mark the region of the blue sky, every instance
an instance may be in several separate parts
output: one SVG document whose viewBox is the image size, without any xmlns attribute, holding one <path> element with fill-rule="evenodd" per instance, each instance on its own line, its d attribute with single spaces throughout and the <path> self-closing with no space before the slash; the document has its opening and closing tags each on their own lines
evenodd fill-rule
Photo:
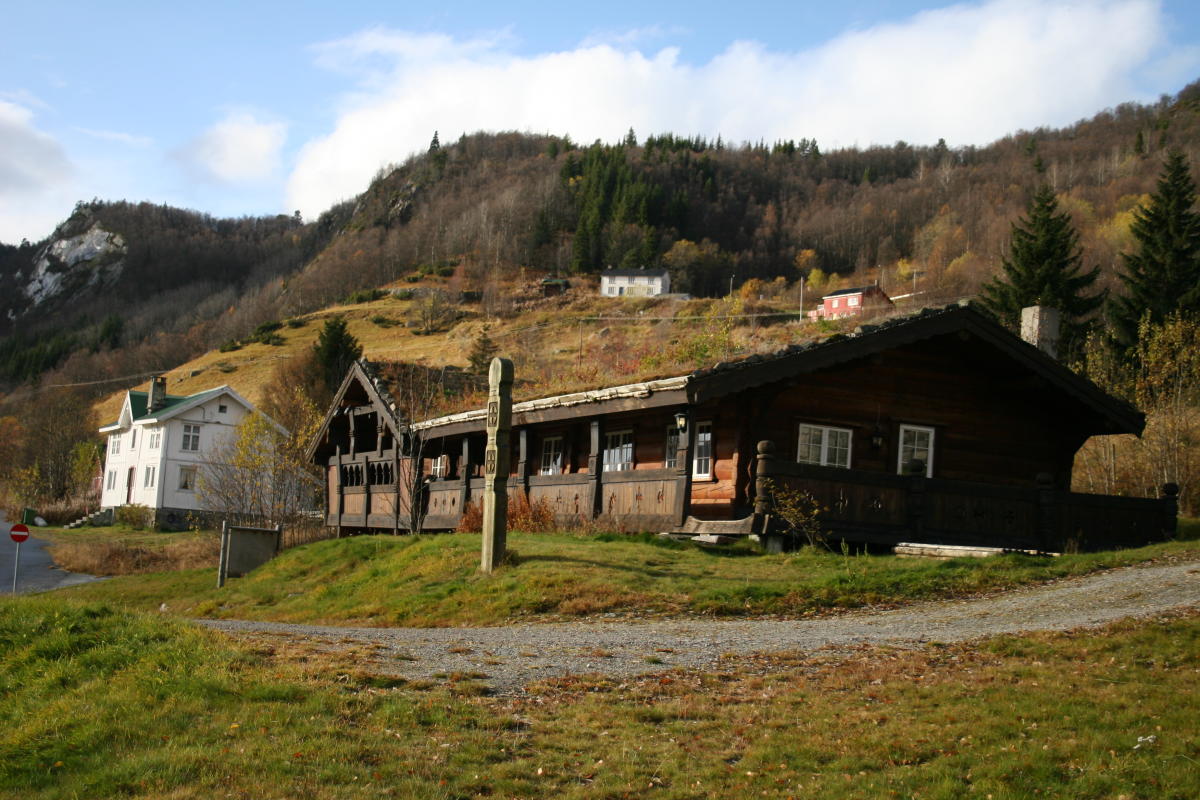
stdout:
<svg viewBox="0 0 1200 800">
<path fill-rule="evenodd" d="M 0 62 L 0 241 L 38 240 L 67 216 L 76 201 L 94 198 L 168 203 L 223 216 L 301 212 L 308 218 L 363 189 L 380 167 L 424 149 L 435 129 L 444 141 L 478 129 L 568 133 L 578 141 L 615 140 L 628 130 L 723 136 L 727 141 L 811 137 L 825 148 L 895 142 L 981 144 L 1023 128 L 1068 124 L 1123 101 L 1152 101 L 1200 77 L 1200 4 L 1178 0 L 995 0 L 949 4 L 906 2 L 722 2 L 487 3 L 313 2 L 40 2 L 8 3 Z"/>
</svg>

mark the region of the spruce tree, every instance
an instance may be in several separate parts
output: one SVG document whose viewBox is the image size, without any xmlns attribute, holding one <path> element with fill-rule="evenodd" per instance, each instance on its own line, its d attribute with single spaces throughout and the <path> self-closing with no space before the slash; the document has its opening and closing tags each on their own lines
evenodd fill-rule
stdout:
<svg viewBox="0 0 1200 800">
<path fill-rule="evenodd" d="M 349 369 L 362 354 L 362 347 L 355 337 L 349 332 L 344 318 L 338 316 L 328 319 L 319 334 L 313 350 L 323 378 L 330 393 L 335 392 Z"/>
<path fill-rule="evenodd" d="M 487 375 L 491 362 L 499 348 L 490 337 L 489 332 L 490 326 L 485 324 L 478 335 L 468 356 L 470 371 L 477 375 Z"/>
<path fill-rule="evenodd" d="M 982 287 L 981 299 L 985 307 L 1004 324 L 1014 328 L 1018 325 L 1021 309 L 1033 305 L 1046 305 L 1058 309 L 1062 317 L 1060 356 L 1066 359 L 1077 355 L 1091 323 L 1090 318 L 1104 302 L 1105 293 L 1085 294 L 1099 276 L 1099 267 L 1083 272 L 1080 239 L 1067 213 L 1059 211 L 1054 191 L 1046 184 L 1035 192 L 1028 206 L 1026 216 L 1013 223 L 1009 256 L 1002 261 L 1003 274 L 994 278 Z"/>
<path fill-rule="evenodd" d="M 1135 252 L 1123 254 L 1125 269 L 1119 276 L 1127 291 L 1126 295 L 1115 298 L 1108 311 L 1114 338 L 1121 347 L 1130 348 L 1136 343 L 1139 321 L 1146 315 L 1153 324 L 1161 323 L 1173 312 L 1188 314 L 1200 313 L 1200 216 L 1195 209 L 1197 191 L 1184 156 L 1178 152 L 1170 152 L 1167 157 L 1155 191 L 1146 204 L 1135 212 L 1131 230 L 1136 243 Z"/>
</svg>

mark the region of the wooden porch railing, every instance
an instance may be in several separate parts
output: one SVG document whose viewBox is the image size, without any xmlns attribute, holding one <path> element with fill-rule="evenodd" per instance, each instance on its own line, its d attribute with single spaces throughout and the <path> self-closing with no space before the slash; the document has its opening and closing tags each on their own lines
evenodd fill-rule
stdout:
<svg viewBox="0 0 1200 800">
<path fill-rule="evenodd" d="M 823 509 L 819 519 L 835 538 L 878 543 L 912 542 L 987 546 L 1047 552 L 1096 550 L 1139 546 L 1169 538 L 1176 530 L 1178 486 L 1166 483 L 1159 500 L 1082 494 L 1054 489 L 1048 476 L 1041 476 L 1036 488 L 1014 487 L 914 476 L 894 475 L 801 464 L 777 458 L 773 442 L 763 441 L 758 446 L 755 483 L 757 528 L 765 533 L 780 530 L 779 521 L 771 518 L 770 487 L 808 491 Z"/>
</svg>

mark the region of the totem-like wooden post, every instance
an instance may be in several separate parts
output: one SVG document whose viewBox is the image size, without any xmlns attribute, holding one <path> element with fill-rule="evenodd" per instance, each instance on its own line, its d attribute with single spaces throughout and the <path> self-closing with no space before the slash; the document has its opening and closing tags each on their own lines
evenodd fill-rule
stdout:
<svg viewBox="0 0 1200 800">
<path fill-rule="evenodd" d="M 489 394 L 486 419 L 487 441 L 485 453 L 481 569 L 485 573 L 491 573 L 502 563 L 506 549 L 507 503 L 507 488 L 510 459 L 510 443 L 512 408 L 511 390 L 514 372 L 512 361 L 502 358 L 493 358 L 489 371 Z"/>
</svg>

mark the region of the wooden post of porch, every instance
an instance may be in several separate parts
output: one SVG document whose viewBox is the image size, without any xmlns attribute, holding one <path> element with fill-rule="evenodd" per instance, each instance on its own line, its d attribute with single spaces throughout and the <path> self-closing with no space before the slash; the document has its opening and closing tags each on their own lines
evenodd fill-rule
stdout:
<svg viewBox="0 0 1200 800">
<path fill-rule="evenodd" d="M 470 449 L 469 434 L 464 434 L 459 465 L 459 471 L 462 482 L 459 506 L 460 517 L 466 513 L 466 508 L 471 499 L 470 494 L 470 474 L 471 470 L 470 459 Z"/>
<path fill-rule="evenodd" d="M 590 492 L 590 499 L 591 519 L 599 518 L 603 510 L 602 473 L 603 469 L 602 446 L 602 428 L 600 419 L 593 419 L 590 424 L 590 447 L 588 459 L 588 473 Z"/>
<path fill-rule="evenodd" d="M 676 524 L 682 527 L 686 520 L 690 508 L 692 473 L 694 431 L 694 420 L 689 408 L 682 411 L 685 421 L 685 429 L 679 432 L 677 440 L 676 462 L 677 474 L 677 494 L 674 512 Z M 676 419 L 672 418 L 671 424 L 677 426 Z"/>
<path fill-rule="evenodd" d="M 522 427 L 517 434 L 518 457 L 516 470 L 517 485 L 527 501 L 529 497 L 529 472 L 528 427 Z"/>
<path fill-rule="evenodd" d="M 336 505 L 336 535 L 339 540 L 342 536 L 342 517 L 344 506 L 344 489 L 341 445 L 338 444 L 335 451 L 336 457 L 335 465 L 336 477 L 336 498 L 334 498 Z"/>
</svg>

